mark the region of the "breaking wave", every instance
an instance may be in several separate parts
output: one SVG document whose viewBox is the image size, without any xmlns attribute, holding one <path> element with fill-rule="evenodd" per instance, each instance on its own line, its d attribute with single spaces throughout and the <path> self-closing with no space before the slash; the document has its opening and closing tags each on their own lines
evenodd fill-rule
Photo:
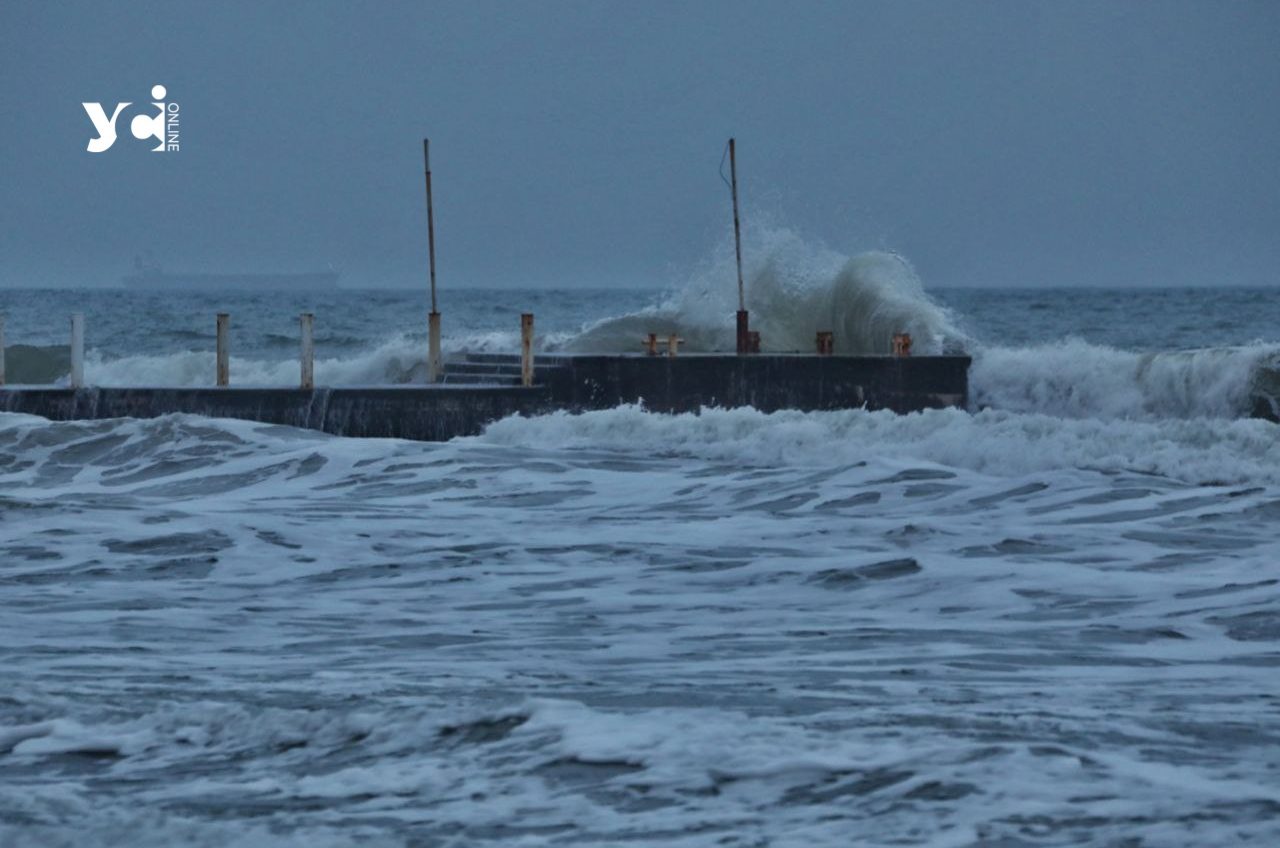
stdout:
<svg viewBox="0 0 1280 848">
<path fill-rule="evenodd" d="M 744 273 L 746 303 L 765 352 L 811 351 L 818 331 L 832 331 L 837 354 L 881 354 L 889 352 L 893 333 L 911 333 L 916 354 L 967 353 L 974 358 L 970 376 L 970 407 L 1062 417 L 1139 420 L 1243 417 L 1251 414 L 1280 419 L 1280 344 L 1267 343 L 1180 351 L 1135 352 L 1070 338 L 1026 347 L 994 346 L 962 329 L 963 320 L 929 297 L 912 266 L 897 254 L 873 251 L 850 257 L 810 241 L 787 229 L 758 227 L 748 234 Z M 737 302 L 735 260 L 731 242 L 722 243 L 686 282 L 647 308 L 591 322 L 579 331 L 542 334 L 536 346 L 544 351 L 638 353 L 643 336 L 678 334 L 689 352 L 733 350 Z M 316 361 L 316 381 L 328 385 L 406 384 L 426 381 L 425 338 L 403 334 L 380 340 L 346 336 L 321 340 L 343 353 Z M 90 349 L 86 364 L 86 380 L 100 386 L 199 386 L 213 383 L 214 355 L 210 350 L 107 358 Z M 231 358 L 232 381 L 239 385 L 293 385 L 299 376 L 295 357 L 273 358 L 295 342 L 290 336 L 268 335 L 263 358 Z M 69 360 L 66 346 L 34 347 L 15 344 L 6 350 L 10 383 L 65 383 Z M 517 352 L 518 333 L 481 327 L 445 339 L 445 355 L 469 352 Z"/>
<path fill-rule="evenodd" d="M 889 252 L 868 252 L 850 258 L 808 242 L 789 230 L 770 230 L 752 238 L 762 246 L 744 270 L 746 308 L 751 314 L 751 326 L 761 334 L 761 350 L 768 352 L 811 352 L 818 331 L 832 331 L 837 354 L 888 354 L 894 333 L 910 332 L 918 353 L 941 353 L 961 350 L 967 341 L 946 310 L 928 297 L 917 274 L 905 258 Z M 680 334 L 688 351 L 729 351 L 735 348 L 735 328 L 731 317 L 738 308 L 734 259 L 723 247 L 715 258 L 661 304 L 637 312 L 596 322 L 564 345 L 567 350 L 579 352 L 636 351 L 647 333 Z"/>
<path fill-rule="evenodd" d="M 1280 345 L 1259 343 L 1247 346 L 1166 352 L 1130 352 L 1073 339 L 1026 348 L 976 347 L 970 375 L 970 402 L 973 407 L 1077 418 L 1148 420 L 1155 419 L 1235 418 L 1254 413 L 1275 417 L 1278 410 Z"/>
<path fill-rule="evenodd" d="M 365 385 L 422 383 L 426 381 L 425 339 L 400 334 L 364 352 L 315 360 L 316 383 L 323 385 Z M 101 386 L 199 386 L 212 384 L 215 371 L 214 351 L 188 351 L 166 354 L 141 354 L 109 359 L 92 350 L 86 356 L 86 378 L 91 384 Z M 293 357 L 282 361 L 232 356 L 230 360 L 231 379 L 235 385 L 258 386 L 294 385 L 299 378 L 299 362 Z M 518 334 L 495 331 L 470 335 L 445 346 L 446 354 L 462 352 L 510 352 L 518 343 Z M 65 358 L 58 379 L 66 382 Z"/>
<path fill-rule="evenodd" d="M 869 252 L 850 258 L 809 243 L 787 229 L 753 234 L 753 242 L 763 244 L 756 263 L 748 263 L 746 297 L 753 327 L 760 330 L 763 351 L 812 351 L 817 331 L 832 330 L 837 354 L 887 354 L 894 333 L 911 333 L 917 354 L 968 353 L 975 357 L 970 377 L 970 406 L 1071 418 L 1135 419 L 1235 418 L 1258 412 L 1275 417 L 1280 411 L 1280 345 L 1268 344 L 1166 352 L 1132 352 L 1072 339 L 1019 348 L 991 346 L 959 329 L 957 318 L 930 298 L 909 262 L 894 253 Z M 690 351 L 732 350 L 735 330 L 728 318 L 737 307 L 733 256 L 722 249 L 718 257 L 660 305 L 598 322 L 564 344 L 569 351 L 620 352 L 636 350 L 645 333 L 680 334 Z"/>
<path fill-rule="evenodd" d="M 953 409 L 929 410 L 904 416 L 885 411 L 845 410 L 821 412 L 784 411 L 766 414 L 750 408 L 703 410 L 700 414 L 652 415 L 635 405 L 576 415 L 561 412 L 532 419 L 509 418 L 491 425 L 479 440 L 533 450 L 543 446 L 621 451 L 656 456 L 687 456 L 745 466 L 830 468 L 875 459 L 905 462 L 917 467 L 923 462 L 1005 477 L 1070 469 L 1154 474 L 1192 484 L 1280 483 L 1280 447 L 1273 424 L 1257 420 L 1216 421 L 1204 419 L 1152 421 L 1072 420 L 1046 415 L 989 410 L 973 413 Z"/>
</svg>

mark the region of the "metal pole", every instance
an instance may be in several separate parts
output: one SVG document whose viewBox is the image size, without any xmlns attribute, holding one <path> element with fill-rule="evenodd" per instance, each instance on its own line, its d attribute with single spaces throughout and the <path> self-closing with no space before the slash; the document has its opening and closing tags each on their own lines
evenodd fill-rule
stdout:
<svg viewBox="0 0 1280 848">
<path fill-rule="evenodd" d="M 431 308 L 428 328 L 429 340 L 428 363 L 428 381 L 434 383 L 440 380 L 442 369 L 440 349 L 440 318 L 437 306 L 432 182 L 429 160 L 429 140 L 424 138 L 424 158 L 428 231 Z"/>
<path fill-rule="evenodd" d="M 222 387 L 229 386 L 229 348 L 228 343 L 229 313 L 218 313 L 216 317 L 216 385 Z"/>
<path fill-rule="evenodd" d="M 5 385 L 5 358 L 4 335 L 4 314 L 0 312 L 0 386 Z"/>
<path fill-rule="evenodd" d="M 731 186 L 733 207 L 735 246 L 739 307 L 736 317 L 736 347 L 738 355 L 749 352 L 749 343 L 747 337 L 749 326 L 749 317 L 745 307 L 745 298 L 742 265 L 739 206 L 736 172 L 736 146 L 735 139 L 731 138 L 729 142 L 729 154 L 731 170 Z"/>
<path fill-rule="evenodd" d="M 533 382 L 534 368 L 533 355 L 534 317 L 532 313 L 522 313 L 521 318 L 521 384 L 526 387 L 531 386 Z"/>
<path fill-rule="evenodd" d="M 301 389 L 309 390 L 314 388 L 314 338 L 313 333 L 314 313 L 301 313 L 300 318 L 301 340 Z"/>
<path fill-rule="evenodd" d="M 70 362 L 70 388 L 77 389 L 83 387 L 84 383 L 84 313 L 74 313 L 71 317 Z"/>
<path fill-rule="evenodd" d="M 429 337 L 428 374 L 428 382 L 434 383 L 440 381 L 443 370 L 442 366 L 440 342 L 440 314 L 432 311 L 429 315 L 428 327 Z"/>
</svg>

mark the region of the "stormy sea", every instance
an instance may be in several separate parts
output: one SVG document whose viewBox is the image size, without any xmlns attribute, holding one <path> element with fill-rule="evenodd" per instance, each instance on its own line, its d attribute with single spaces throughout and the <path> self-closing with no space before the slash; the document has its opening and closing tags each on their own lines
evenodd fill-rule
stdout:
<svg viewBox="0 0 1280 848">
<path fill-rule="evenodd" d="M 439 444 L 351 438 L 195 415 L 64 423 L 0 412 L 0 846 L 289 846 L 655 845 L 670 846 L 1274 846 L 1280 835 L 1280 427 L 1251 413 L 1274 411 L 1280 355 L 1280 289 L 1164 289 L 1154 280 L 1124 290 L 925 287 L 904 259 L 884 252 L 844 256 L 782 231 L 757 241 L 748 272 L 748 303 L 765 350 L 810 350 L 816 329 L 833 329 L 837 353 L 885 352 L 892 332 L 910 331 L 918 352 L 964 351 L 973 356 L 969 407 L 904 415 L 859 410 L 764 414 L 749 408 L 661 416 L 637 407 L 497 421 L 481 435 Z M 87 381 L 99 385 L 211 385 L 215 311 L 233 316 L 232 382 L 285 386 L 297 380 L 297 313 L 316 313 L 317 383 L 332 385 L 421 381 L 426 307 L 421 291 L 376 290 L 377 280 L 344 279 L 353 289 L 311 294 L 0 289 L 10 381 L 65 381 L 67 315 L 86 314 Z M 732 348 L 733 268 L 720 253 L 669 290 L 441 290 L 446 351 L 514 351 L 522 312 L 535 313 L 541 349 L 639 351 L 642 332 L 680 332 L 690 351 Z"/>
</svg>

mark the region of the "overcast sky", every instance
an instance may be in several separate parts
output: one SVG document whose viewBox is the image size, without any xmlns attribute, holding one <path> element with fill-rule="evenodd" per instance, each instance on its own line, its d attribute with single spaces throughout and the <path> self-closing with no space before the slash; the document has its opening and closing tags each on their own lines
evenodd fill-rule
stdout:
<svg viewBox="0 0 1280 848">
<path fill-rule="evenodd" d="M 144 249 L 170 268 L 186 270 L 342 270 L 344 284 L 416 285 L 426 276 L 421 137 L 432 138 L 441 285 L 665 285 L 685 274 L 730 231 L 729 197 L 717 171 L 726 137 L 737 135 L 745 217 L 770 220 L 845 253 L 883 247 L 907 255 L 928 285 L 1275 284 L 1280 277 L 1280 2 L 502 2 L 59 2 L 0 0 L 0 284 L 111 284 Z M 154 154 L 128 130 L 157 82 L 180 107 L 181 150 Z M 119 141 L 103 154 L 86 152 L 93 128 L 81 102 L 134 102 L 118 119 Z"/>
</svg>

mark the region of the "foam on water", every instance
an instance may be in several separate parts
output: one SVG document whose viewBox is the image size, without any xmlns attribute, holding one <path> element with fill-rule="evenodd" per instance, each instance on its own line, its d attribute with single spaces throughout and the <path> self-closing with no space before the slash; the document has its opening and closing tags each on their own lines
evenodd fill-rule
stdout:
<svg viewBox="0 0 1280 848">
<path fill-rule="evenodd" d="M 745 464 L 814 467 L 865 460 L 868 456 L 923 462 L 1002 475 L 1083 468 L 1113 472 L 1151 473 L 1190 483 L 1280 483 L 1280 447 L 1276 425 L 1260 420 L 1219 421 L 1200 419 L 1137 422 L 1101 419 L 1065 420 L 1049 416 L 988 410 L 974 414 L 952 409 L 932 410 L 901 416 L 886 411 L 782 412 L 767 415 L 750 408 L 703 410 L 700 414 L 654 415 L 634 406 L 581 415 L 559 413 L 532 419 L 508 418 L 489 427 L 482 439 L 502 444 L 535 447 L 541 445 L 647 451 L 660 455 L 687 456 Z"/>
<path fill-rule="evenodd" d="M 1240 417 L 1276 368 L 1277 344 L 1138 353 L 1067 339 L 1017 347 L 975 340 L 925 295 L 907 263 L 889 254 L 840 255 L 779 232 L 751 239 L 748 302 L 768 349 L 809 349 L 816 329 L 835 329 L 839 350 L 881 350 L 894 330 L 911 331 L 921 352 L 965 348 L 974 355 L 971 411 L 760 413 L 750 408 L 655 416 L 638 407 L 497 422 L 481 436 L 442 444 L 332 438 L 316 432 L 191 416 L 61 423 L 0 413 L 0 844 L 17 848 L 84 845 L 764 845 L 1268 845 L 1280 842 L 1280 702 L 1274 682 L 1280 622 L 1275 523 L 1280 514 L 1280 427 Z M 545 338 L 546 348 L 636 350 L 641 332 L 679 331 L 693 349 L 732 346 L 733 270 L 721 251 L 686 287 L 652 307 Z M 422 339 L 410 333 L 380 340 L 340 331 L 341 353 L 316 363 L 322 384 L 421 380 Z M 98 384 L 204 384 L 212 374 L 211 352 L 93 355 L 87 376 Z M 293 385 L 298 364 L 262 353 L 231 360 L 235 383 Z M 469 325 L 454 349 L 514 350 L 514 332 Z"/>
<path fill-rule="evenodd" d="M 971 376 L 971 408 L 1047 414 L 1060 417 L 1138 420 L 1242 417 L 1259 407 L 1280 415 L 1280 345 L 1271 342 L 1181 350 L 1132 351 L 1057 335 L 1020 347 L 976 337 L 961 328 L 967 316 L 957 316 L 930 297 L 907 260 L 892 253 L 870 252 L 848 257 L 782 228 L 758 226 L 748 230 L 745 275 L 747 304 L 766 351 L 810 351 L 818 330 L 832 330 L 837 353 L 886 353 L 894 332 L 911 332 L 919 354 L 968 352 L 975 358 Z M 725 242 L 678 287 L 647 307 L 587 322 L 566 319 L 569 294 L 543 300 L 529 293 L 544 317 L 551 311 L 553 331 L 540 331 L 536 346 L 543 351 L 636 352 L 647 333 L 680 334 L 688 351 L 730 350 L 734 347 L 732 313 L 737 309 L 735 260 L 731 242 Z M 425 341 L 420 332 L 364 336 L 353 327 L 330 337 L 332 354 L 316 361 L 316 380 L 326 385 L 360 385 L 425 381 Z M 90 348 L 86 377 L 93 384 L 112 386 L 209 385 L 212 381 L 214 356 L 211 350 L 107 355 Z M 505 305 L 495 312 L 469 315 L 462 329 L 446 328 L 444 352 L 516 352 L 520 341 L 514 325 L 519 309 Z M 259 341 L 252 356 L 231 358 L 232 380 L 239 385 L 293 385 L 299 376 L 296 359 L 283 353 L 292 338 L 272 329 Z M 67 370 L 66 346 L 11 346 L 11 374 L 44 381 Z M 1131 320 L 1103 311 L 1099 320 Z M 1091 301 L 1074 298 L 1071 309 L 1079 310 Z M 1104 302 L 1108 294 L 1099 291 L 1092 300 Z"/>
<path fill-rule="evenodd" d="M 790 230 L 761 228 L 749 233 L 754 248 L 747 256 L 744 269 L 746 305 L 764 351 L 812 351 L 817 331 L 833 331 L 837 354 L 887 353 L 894 333 L 911 332 L 919 353 L 938 353 L 959 347 L 964 340 L 945 310 L 927 297 L 920 279 L 904 257 L 884 252 L 869 252 L 850 258 L 809 242 Z M 600 320 L 564 344 L 567 350 L 590 352 L 635 351 L 646 333 L 679 334 L 689 351 L 723 351 L 735 349 L 733 315 L 737 307 L 735 262 L 730 246 L 724 244 L 711 261 L 660 304 L 632 314 Z"/>
<path fill-rule="evenodd" d="M 369 350 L 353 355 L 316 359 L 315 378 L 320 385 L 366 385 L 417 383 L 426 382 L 426 366 L 423 339 L 399 335 Z M 187 351 L 174 354 L 128 356 L 107 360 L 91 351 L 86 361 L 86 379 L 95 386 L 195 386 L 211 384 L 210 374 L 214 373 L 215 357 L 212 351 Z M 236 385 L 263 386 L 293 385 L 298 379 L 299 365 L 297 359 L 267 360 L 231 356 L 230 372 Z M 510 352 L 518 342 L 518 334 L 494 331 L 470 334 L 442 346 L 445 354 L 464 352 Z M 553 334 L 543 342 L 554 346 L 566 334 Z"/>
<path fill-rule="evenodd" d="M 1135 353 L 1070 339 L 1027 348 L 976 346 L 970 377 L 972 406 L 1073 418 L 1146 419 L 1236 418 L 1249 413 L 1255 396 L 1268 396 L 1276 389 L 1262 383 L 1280 369 L 1280 344 L 1261 342 L 1245 346 L 1183 351 Z"/>
<path fill-rule="evenodd" d="M 0 414 L 0 844 L 349 844 L 810 844 L 1269 844 L 1280 837 L 1280 797 L 1273 774 L 1280 729 L 1272 676 L 1280 632 L 1275 571 L 1280 488 L 1274 424 L 1257 421 L 1083 421 L 1017 413 L 943 411 L 903 417 L 863 412 L 763 415 L 747 409 L 662 417 L 633 409 L 503 422 L 481 437 L 441 445 L 333 438 L 309 431 L 195 417 L 60 423 Z"/>
<path fill-rule="evenodd" d="M 1280 368 L 1280 345 L 1267 343 L 1197 350 L 1136 353 L 1072 339 L 1050 341 L 1027 347 L 1008 347 L 973 338 L 959 328 L 956 318 L 926 295 L 922 283 L 905 259 L 891 253 L 871 252 L 849 258 L 808 242 L 788 230 L 761 230 L 752 234 L 756 260 L 747 263 L 747 304 L 766 351 L 810 351 L 818 330 L 833 330 L 836 352 L 848 354 L 887 353 L 893 333 L 910 332 L 918 354 L 968 352 L 976 359 L 971 374 L 971 406 L 1076 418 L 1141 419 L 1214 417 L 1235 418 L 1250 413 L 1257 393 L 1274 400 L 1275 386 L 1264 385 Z M 644 333 L 680 334 L 689 350 L 732 350 L 734 329 L 726 318 L 736 309 L 733 256 L 723 248 L 707 266 L 661 304 L 629 315 L 601 320 L 564 344 L 569 351 L 633 351 Z"/>
</svg>

